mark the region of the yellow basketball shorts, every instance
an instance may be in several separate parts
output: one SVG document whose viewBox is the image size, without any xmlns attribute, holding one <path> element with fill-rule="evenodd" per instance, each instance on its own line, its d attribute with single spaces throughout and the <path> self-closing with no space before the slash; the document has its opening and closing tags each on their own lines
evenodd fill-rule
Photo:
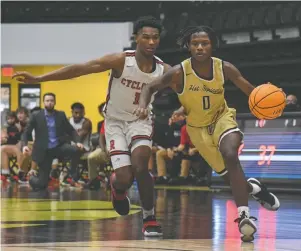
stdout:
<svg viewBox="0 0 301 251">
<path fill-rule="evenodd" d="M 187 125 L 187 131 L 192 142 L 202 156 L 207 162 L 215 172 L 221 176 L 226 174 L 228 172 L 224 164 L 223 158 L 219 150 L 219 146 L 222 139 L 228 134 L 236 131 L 242 133 L 238 127 L 235 117 L 236 117 L 236 110 L 231 108 L 227 112 L 222 115 L 214 124 L 208 126 L 202 127 L 194 127 Z"/>
</svg>

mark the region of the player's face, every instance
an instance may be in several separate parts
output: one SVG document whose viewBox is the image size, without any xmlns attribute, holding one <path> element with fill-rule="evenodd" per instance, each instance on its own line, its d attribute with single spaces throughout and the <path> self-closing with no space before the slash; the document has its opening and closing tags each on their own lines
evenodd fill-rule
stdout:
<svg viewBox="0 0 301 251">
<path fill-rule="evenodd" d="M 159 46 L 160 38 L 159 30 L 157 28 L 147 27 L 143 27 L 138 33 L 136 37 L 137 48 L 146 55 L 150 56 L 154 55 L 156 48 Z"/>
<path fill-rule="evenodd" d="M 205 32 L 199 32 L 191 35 L 191 40 L 189 44 L 189 50 L 191 54 L 194 59 L 200 62 L 203 62 L 210 58 L 212 54 L 212 47 L 210 39 L 207 33 Z"/>
<path fill-rule="evenodd" d="M 76 108 L 72 110 L 72 116 L 74 120 L 75 123 L 79 123 L 84 116 L 84 110 L 82 109 L 76 109 Z"/>
<path fill-rule="evenodd" d="M 55 103 L 55 99 L 54 97 L 50 95 L 46 95 L 44 98 L 44 106 L 47 111 L 52 111 L 54 109 Z"/>
</svg>

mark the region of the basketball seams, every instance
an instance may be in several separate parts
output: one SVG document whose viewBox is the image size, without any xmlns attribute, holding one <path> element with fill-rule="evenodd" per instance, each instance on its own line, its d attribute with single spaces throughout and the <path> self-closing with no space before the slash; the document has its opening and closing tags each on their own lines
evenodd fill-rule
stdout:
<svg viewBox="0 0 301 251">
<path fill-rule="evenodd" d="M 264 117 L 264 119 L 274 119 L 274 117 L 272 117 L 265 115 L 260 112 L 254 107 L 254 109 L 256 112 Z"/>
<path fill-rule="evenodd" d="M 257 106 L 258 108 L 263 109 L 275 108 L 276 107 L 281 106 L 287 102 L 285 101 L 280 104 L 274 106 L 268 107 L 263 107 Z"/>
<path fill-rule="evenodd" d="M 269 94 L 263 98 L 259 101 L 258 102 L 256 105 L 258 108 L 263 109 L 273 108 L 283 105 L 286 101 L 285 100 L 281 103 L 277 105 L 269 107 L 261 107 L 257 105 L 268 96 L 271 94 L 275 93 L 275 92 L 279 92 L 283 93 L 283 91 L 279 90 L 276 91 L 272 93 Z"/>
<path fill-rule="evenodd" d="M 274 91 L 268 94 L 262 98 L 256 103 L 255 102 L 255 106 L 258 106 L 256 105 L 262 101 L 262 100 L 271 95 L 274 93 L 278 92 L 280 90 L 275 90 L 277 91 Z"/>
<path fill-rule="evenodd" d="M 257 91 L 254 95 L 254 99 L 253 97 L 254 101 L 254 105 L 252 109 L 250 110 L 252 111 L 256 105 L 256 96 L 259 91 L 263 86 L 264 85 L 262 85 L 258 87 Z"/>
<path fill-rule="evenodd" d="M 251 113 L 256 117 L 260 119 L 264 119 L 271 120 L 276 118 L 272 112 L 275 113 L 277 107 L 282 110 L 285 106 L 285 98 L 286 98 L 285 94 L 282 90 L 278 88 L 275 91 L 275 88 L 269 88 L 268 84 L 263 84 L 265 85 L 258 86 L 256 92 L 252 93 L 254 94 L 249 96 L 249 105 Z M 284 98 L 283 102 L 274 106 L 268 107 L 263 107 L 259 106 L 260 102 L 261 102 L 271 95 L 278 92 L 281 92 Z M 261 89 L 261 87 L 267 87 L 266 93 L 267 92 L 272 91 L 272 92 L 266 95 L 256 102 L 256 97 L 258 93 Z M 267 103 L 273 103 L 274 99 L 273 98 L 270 100 L 266 100 Z M 276 100 L 279 100 L 283 97 L 279 98 L 279 94 L 278 93 Z M 266 110 L 269 109 L 274 109 L 269 111 Z M 268 115 L 262 114 L 264 113 L 268 113 Z M 268 112 L 263 112 L 266 111 Z"/>
</svg>

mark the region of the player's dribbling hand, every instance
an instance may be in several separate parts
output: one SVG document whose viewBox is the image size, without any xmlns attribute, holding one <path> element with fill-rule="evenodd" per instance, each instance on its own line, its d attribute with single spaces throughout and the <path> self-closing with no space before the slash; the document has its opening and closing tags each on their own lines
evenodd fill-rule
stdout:
<svg viewBox="0 0 301 251">
<path fill-rule="evenodd" d="M 141 108 L 140 107 L 136 108 L 133 112 L 133 114 L 137 116 L 139 119 L 143 120 L 147 118 L 148 116 L 148 111 L 149 113 L 148 109 L 144 108 Z"/>
<path fill-rule="evenodd" d="M 29 84 L 33 83 L 37 83 L 39 82 L 39 78 L 35 76 L 34 77 L 31 73 L 27 72 L 23 71 L 25 72 L 18 72 L 14 73 L 12 77 L 13 79 L 16 78 L 16 80 L 20 82 L 20 83 L 24 83 L 26 84 L 31 83 Z"/>
</svg>

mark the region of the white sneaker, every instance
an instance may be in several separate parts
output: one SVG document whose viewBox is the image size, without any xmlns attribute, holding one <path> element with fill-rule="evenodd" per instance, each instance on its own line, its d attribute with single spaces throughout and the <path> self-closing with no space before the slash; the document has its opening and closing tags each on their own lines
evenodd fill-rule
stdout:
<svg viewBox="0 0 301 251">
<path fill-rule="evenodd" d="M 234 221 L 238 223 L 239 230 L 241 234 L 241 240 L 244 242 L 252 242 L 254 239 L 254 234 L 256 233 L 257 229 L 256 224 L 253 222 L 257 220 L 255 217 L 249 217 L 244 213 L 246 212 L 242 212 L 241 216 Z"/>
</svg>

